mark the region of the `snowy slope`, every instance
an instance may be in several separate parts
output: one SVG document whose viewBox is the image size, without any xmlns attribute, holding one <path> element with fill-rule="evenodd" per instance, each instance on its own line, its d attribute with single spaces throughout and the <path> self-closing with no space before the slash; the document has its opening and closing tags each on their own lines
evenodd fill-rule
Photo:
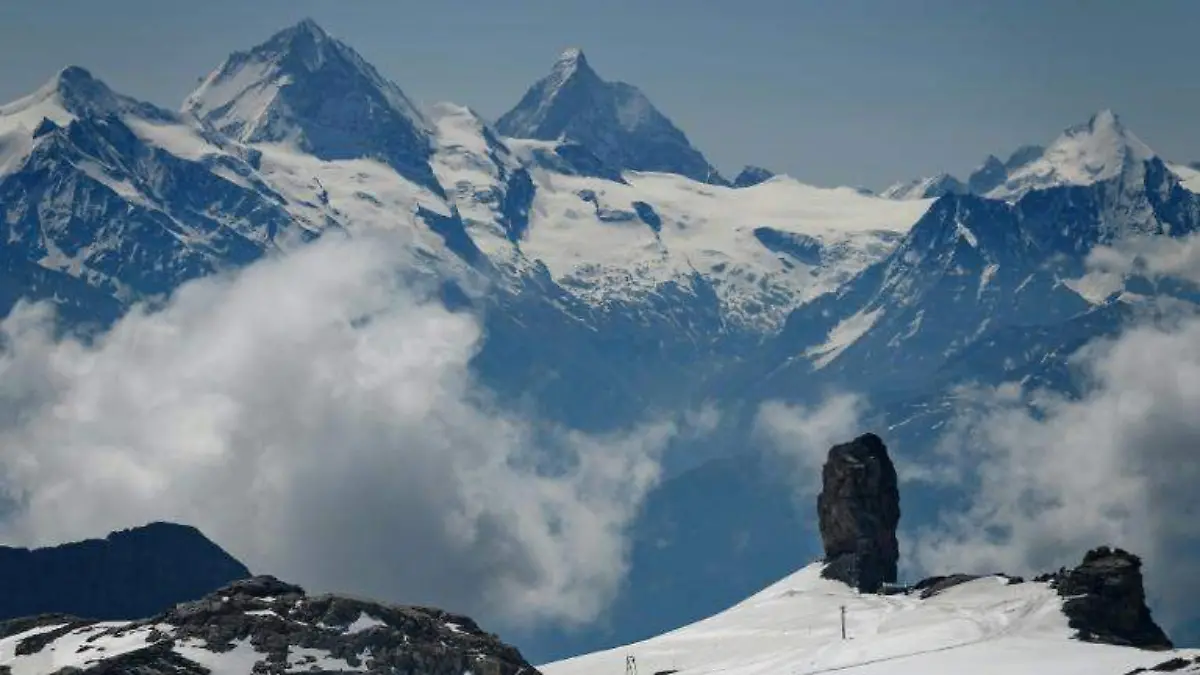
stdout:
<svg viewBox="0 0 1200 675">
<path fill-rule="evenodd" d="M 528 237 L 520 245 L 525 256 L 544 262 L 555 279 L 589 301 L 602 302 L 616 294 L 636 297 L 662 283 L 698 274 L 711 281 L 735 320 L 772 329 L 795 306 L 832 289 L 892 250 L 898 232 L 906 231 L 929 208 L 930 201 L 898 202 L 867 196 L 847 188 L 814 188 L 782 175 L 746 189 L 703 184 L 672 174 L 629 172 L 624 185 L 585 177 L 535 174 L 539 189 L 533 203 Z"/>
<path fill-rule="evenodd" d="M 1175 175 L 1178 176 L 1182 184 L 1190 191 L 1200 193 L 1200 170 L 1191 165 L 1184 164 L 1170 163 L 1168 166 Z"/>
<path fill-rule="evenodd" d="M 634 656 L 639 673 L 677 671 L 682 675 L 741 675 L 806 674 L 839 671 L 850 673 L 1012 675 L 1047 672 L 1056 675 L 1122 675 L 1136 667 L 1149 667 L 1167 660 L 1172 654 L 1074 641 L 1057 593 L 1042 582 L 1011 583 L 1004 577 L 987 577 L 952 587 L 923 600 L 915 595 L 861 595 L 842 583 L 820 578 L 821 564 L 812 564 L 729 609 L 707 619 L 639 643 L 539 666 L 546 675 L 604 675 L 624 672 L 626 656 Z M 840 637 L 840 607 L 846 608 L 847 641 Z"/>
<path fill-rule="evenodd" d="M 936 175 L 894 184 L 881 192 L 880 196 L 888 199 L 903 200 L 915 200 L 934 198 L 947 194 L 959 194 L 967 191 L 966 185 L 949 174 L 942 173 Z"/>
</svg>

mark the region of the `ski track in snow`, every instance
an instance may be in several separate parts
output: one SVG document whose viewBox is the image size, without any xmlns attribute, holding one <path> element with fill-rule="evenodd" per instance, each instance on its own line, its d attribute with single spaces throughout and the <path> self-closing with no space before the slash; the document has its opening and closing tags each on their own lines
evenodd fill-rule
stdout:
<svg viewBox="0 0 1200 675">
<path fill-rule="evenodd" d="M 841 583 L 820 579 L 821 565 L 814 563 L 720 614 L 649 640 L 540 666 L 545 675 L 599 675 L 622 671 L 625 657 L 633 655 L 642 674 L 675 669 L 683 675 L 765 675 L 769 674 L 808 675 L 835 672 L 909 674 L 966 673 L 973 675 L 1002 675 L 1044 672 L 1065 675 L 1123 674 L 1136 667 L 1147 667 L 1169 659 L 1173 654 L 1086 643 L 1073 639 L 1056 593 L 1044 584 L 1030 582 L 1009 585 L 1004 578 L 987 577 L 956 586 L 925 600 L 906 595 L 860 595 Z M 847 641 L 840 638 L 840 608 L 847 608 Z"/>
</svg>

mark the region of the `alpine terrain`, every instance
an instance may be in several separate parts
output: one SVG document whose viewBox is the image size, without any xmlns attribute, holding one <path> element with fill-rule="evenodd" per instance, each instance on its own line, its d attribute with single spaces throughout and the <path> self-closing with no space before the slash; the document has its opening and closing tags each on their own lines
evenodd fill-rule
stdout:
<svg viewBox="0 0 1200 675">
<path fill-rule="evenodd" d="M 1195 312 L 1196 285 L 1137 267 L 1097 269 L 1104 253 L 1133 242 L 1180 244 L 1200 228 L 1200 169 L 1158 154 L 1109 109 L 1004 159 L 991 155 L 965 180 L 945 174 L 902 182 L 878 195 L 850 187 L 818 187 L 751 165 L 729 181 L 637 86 L 605 79 L 579 48 L 552 56 L 511 110 L 492 120 L 456 103 L 420 104 L 346 43 L 308 19 L 226 57 L 182 101 L 165 108 L 121 94 L 84 67 L 69 66 L 0 111 L 0 311 L 40 299 L 57 308 L 58 329 L 94 341 L 130 310 L 153 312 L 189 282 L 289 254 L 322 238 L 385 233 L 401 242 L 397 273 L 453 311 L 471 313 L 482 328 L 469 370 L 498 410 L 533 414 L 563 429 L 605 435 L 662 416 L 708 408 L 719 413 L 707 433 L 672 444 L 629 532 L 629 572 L 602 617 L 580 630 L 525 626 L 512 633 L 547 673 L 613 672 L 632 653 L 643 672 L 822 672 L 836 669 L 1010 672 L 1127 672 L 1168 658 L 1125 647 L 1081 641 L 1064 608 L 1067 571 L 1037 581 L 985 575 L 928 594 L 912 585 L 891 594 L 895 573 L 854 569 L 851 584 L 821 576 L 824 564 L 795 569 L 818 554 L 810 505 L 760 427 L 760 413 L 770 404 L 817 407 L 833 393 L 848 392 L 864 403 L 856 427 L 875 429 L 911 467 L 945 468 L 944 434 L 971 406 L 963 387 L 1006 388 L 1022 403 L 1041 395 L 1071 401 L 1093 383 L 1074 364 L 1081 349 L 1167 311 Z M 84 672 L 242 672 L 264 660 L 263 672 L 426 667 L 421 672 L 521 673 L 525 658 L 457 615 L 308 596 L 298 587 L 262 579 L 137 618 L 79 606 L 85 618 L 43 618 L 0 627 L 0 673 Z M 883 536 L 891 563 L 909 538 L 966 503 L 973 486 L 941 484 L 909 498 L 903 529 Z M 1180 610 L 1163 626 L 1180 645 L 1200 641 L 1200 616 Z M 1141 569 L 1130 554 L 1098 549 L 1082 565 Z M 1162 577 L 1147 578 L 1146 607 L 1175 597 Z M 0 488 L 0 516 L 26 497 Z M 841 606 L 846 606 L 847 640 L 838 635 Z"/>
</svg>

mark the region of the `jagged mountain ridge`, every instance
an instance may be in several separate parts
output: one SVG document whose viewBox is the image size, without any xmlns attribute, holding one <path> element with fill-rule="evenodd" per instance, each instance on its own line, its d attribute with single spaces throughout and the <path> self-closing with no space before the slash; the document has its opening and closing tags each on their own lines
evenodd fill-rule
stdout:
<svg viewBox="0 0 1200 675">
<path fill-rule="evenodd" d="M 868 371 L 885 387 L 916 389 L 941 366 L 995 331 L 1014 326 L 1034 327 L 1061 324 L 1097 306 L 1120 301 L 1136 301 L 1136 296 L 1123 295 L 1124 279 L 1102 289 L 1086 283 L 1086 256 L 1096 247 L 1138 236 L 1186 236 L 1200 228 L 1200 201 L 1155 154 L 1133 139 L 1128 150 L 1117 148 L 1110 155 L 1117 162 L 1096 166 L 1095 182 L 1027 190 L 1013 201 L 987 199 L 972 195 L 946 195 L 939 199 L 887 259 L 873 265 L 836 292 L 796 310 L 781 333 L 777 349 L 783 362 L 774 366 L 770 379 L 780 382 L 795 380 L 796 373 L 821 371 L 823 376 L 843 381 Z M 1111 138 L 1112 127 L 1094 121 L 1090 126 L 1101 141 Z M 1075 146 L 1097 145 L 1075 129 L 1068 136 Z M 993 353 L 989 358 L 1002 364 L 1008 355 Z M 1045 177 L 1048 173 L 1038 170 L 1030 174 Z"/>
<path fill-rule="evenodd" d="M 138 673 L 142 675 L 248 675 L 265 672 L 372 673 L 421 672 L 444 674 L 475 672 L 503 675 L 537 672 L 517 650 L 482 630 L 472 619 L 433 608 L 393 606 L 333 595 L 310 596 L 301 588 L 265 575 L 235 582 L 194 601 L 185 602 L 152 617 L 134 621 L 100 622 L 68 616 L 43 616 L 0 623 L 0 671 L 16 673 L 70 673 L 87 674 Z"/>
<path fill-rule="evenodd" d="M 578 141 L 591 149 L 603 161 L 614 167 L 627 170 L 675 173 L 703 182 L 721 185 L 726 183 L 719 173 L 690 143 L 682 131 L 663 115 L 637 87 L 626 83 L 605 81 L 593 70 L 582 50 L 572 47 L 558 57 L 550 74 L 535 83 L 515 106 L 496 121 L 496 128 L 506 136 L 551 141 L 561 139 Z"/>
<path fill-rule="evenodd" d="M 154 281 L 122 275 L 85 232 L 105 231 L 108 247 L 127 239 L 115 225 L 88 224 L 65 249 L 52 233 L 27 253 L 30 261 L 70 274 L 127 302 L 227 266 L 237 266 L 327 230 L 377 228 L 405 232 L 421 255 L 442 261 L 452 273 L 462 274 L 461 265 L 499 268 L 510 287 L 546 266 L 556 284 L 590 303 L 637 302 L 666 286 L 690 287 L 696 272 L 714 281 L 726 322 L 763 328 L 778 322 L 794 300 L 827 291 L 882 253 L 894 232 L 907 228 L 924 206 L 894 206 L 842 190 L 820 190 L 780 176 L 743 193 L 660 174 L 622 175 L 578 142 L 505 139 L 468 109 L 442 106 L 429 116 L 415 110 L 401 92 L 344 44 L 304 21 L 255 48 L 229 57 L 188 99 L 182 117 L 117 95 L 88 74 L 86 86 L 49 88 L 69 91 L 40 114 L 29 105 L 5 107 L 0 122 L 8 151 L 0 179 L 11 191 L 6 204 L 22 205 L 28 229 L 56 230 L 58 221 L 81 214 L 35 208 L 38 198 L 52 198 L 61 204 L 106 202 L 103 212 L 88 218 L 146 217 L 157 224 L 137 231 L 161 240 L 138 249 L 157 256 L 137 266 L 161 270 Z M 20 191 L 46 173 L 70 174 L 97 194 L 26 195 Z M 806 255 L 759 241 L 767 229 L 807 240 Z M 589 234 L 549 229 L 568 220 L 593 231 Z M 331 97 L 326 90 L 330 77 L 352 90 Z M 319 100 L 340 100 L 340 109 L 303 106 Z M 387 139 L 412 136 L 403 149 L 386 146 Z M 83 69 L 69 69 L 59 82 L 79 80 Z M 71 147 L 50 146 L 58 134 L 72 139 Z M 590 246 L 564 251 L 564 245 L 586 238 Z M 321 135 L 330 123 L 340 130 L 336 139 Z M 42 250 L 52 243 L 66 253 Z"/>
<path fill-rule="evenodd" d="M 965 183 L 946 173 L 897 183 L 884 190 L 880 195 L 894 199 L 920 199 L 967 193 L 994 199 L 1014 201 L 1033 190 L 1069 185 L 1083 186 L 1111 179 L 1128 167 L 1138 165 L 1156 154 L 1125 127 L 1118 115 L 1111 110 L 1105 109 L 1098 112 L 1085 123 L 1069 127 L 1048 146 L 1028 145 L 1018 148 L 1004 161 L 991 154 L 969 176 Z M 1189 179 L 1195 170 L 1186 165 L 1171 164 L 1172 171 L 1183 180 Z"/>
</svg>

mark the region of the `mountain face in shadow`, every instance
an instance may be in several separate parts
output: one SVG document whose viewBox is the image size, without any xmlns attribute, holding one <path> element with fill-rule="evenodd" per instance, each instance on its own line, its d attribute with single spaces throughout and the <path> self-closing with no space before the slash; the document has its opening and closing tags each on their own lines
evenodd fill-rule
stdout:
<svg viewBox="0 0 1200 675">
<path fill-rule="evenodd" d="M 251 577 L 248 569 L 193 527 L 169 523 L 157 522 L 145 526 L 112 533 L 103 539 L 92 539 L 39 549 L 0 547 L 0 620 L 50 613 L 58 613 L 100 620 L 132 619 L 157 614 L 181 602 L 197 599 L 233 581 Z"/>
</svg>

